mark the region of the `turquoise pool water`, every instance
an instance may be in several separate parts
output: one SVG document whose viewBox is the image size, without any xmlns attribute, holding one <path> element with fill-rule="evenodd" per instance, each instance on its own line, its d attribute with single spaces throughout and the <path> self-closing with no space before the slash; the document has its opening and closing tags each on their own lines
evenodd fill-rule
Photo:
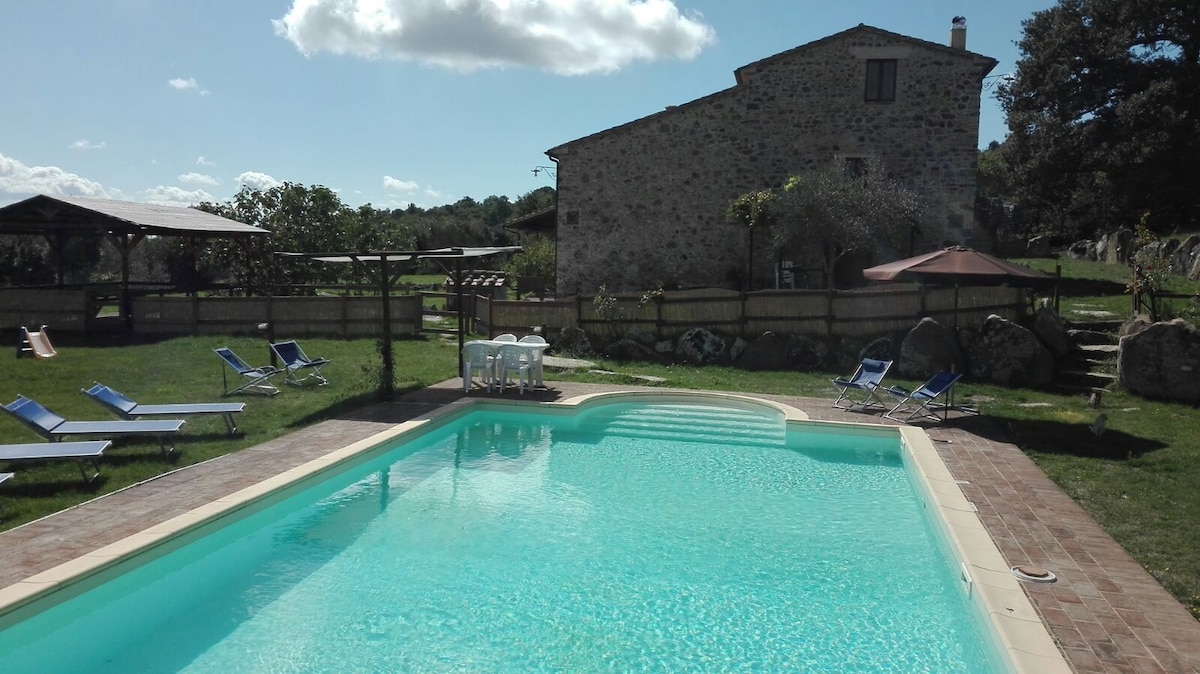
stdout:
<svg viewBox="0 0 1200 674">
<path fill-rule="evenodd" d="M 0 672 L 682 672 L 999 672 L 957 577 L 911 484 L 894 438 L 810 432 L 786 434 L 779 414 L 700 405 L 618 405 L 600 406 L 575 418 L 477 411 L 338 473 L 302 493 L 210 530 L 189 543 L 0 631 Z"/>
</svg>

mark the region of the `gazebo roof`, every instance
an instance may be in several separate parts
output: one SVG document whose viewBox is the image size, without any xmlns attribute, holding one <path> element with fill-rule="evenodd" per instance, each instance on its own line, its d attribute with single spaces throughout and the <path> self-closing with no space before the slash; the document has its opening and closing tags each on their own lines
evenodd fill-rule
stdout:
<svg viewBox="0 0 1200 674">
<path fill-rule="evenodd" d="M 192 208 L 179 207 L 91 198 L 38 195 L 0 208 L 0 234 L 111 233 L 205 237 L 229 237 L 268 234 L 267 230 Z"/>
</svg>

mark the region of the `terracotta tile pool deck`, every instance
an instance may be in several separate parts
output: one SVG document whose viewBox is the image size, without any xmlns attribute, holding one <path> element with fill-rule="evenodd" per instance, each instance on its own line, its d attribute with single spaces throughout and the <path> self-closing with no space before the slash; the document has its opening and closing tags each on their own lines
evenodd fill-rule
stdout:
<svg viewBox="0 0 1200 674">
<path fill-rule="evenodd" d="M 1021 583 L 1025 591 L 1075 672 L 1168 673 L 1200 672 L 1200 624 L 1043 472 L 983 416 L 924 426 L 968 500 L 972 501 L 998 548 L 1011 565 L 1030 564 L 1052 570 L 1059 578 L 1054 584 Z M 187 467 L 0 534 L 0 589 L 222 497 L 461 398 L 461 384 L 455 379 L 402 396 L 393 402 L 374 405 L 217 459 Z M 828 399 L 753 395 L 795 406 L 814 419 L 879 423 L 879 416 L 830 408 Z M 551 389 L 527 394 L 524 399 L 561 400 L 584 394 L 620 390 L 668 390 L 550 382 Z"/>
</svg>

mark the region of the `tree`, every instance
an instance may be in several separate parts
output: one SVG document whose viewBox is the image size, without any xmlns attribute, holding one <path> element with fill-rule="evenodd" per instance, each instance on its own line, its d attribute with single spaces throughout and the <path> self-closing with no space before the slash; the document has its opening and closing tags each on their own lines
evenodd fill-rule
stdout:
<svg viewBox="0 0 1200 674">
<path fill-rule="evenodd" d="M 1200 170 L 1200 4 L 1192 0 L 1061 0 L 1055 7 L 1037 12 L 1024 23 L 1016 74 L 998 86 L 996 95 L 1006 114 L 1010 131 L 1004 151 L 1022 207 L 1045 227 L 1065 236 L 1137 223 L 1141 214 L 1149 212 L 1148 226 L 1155 231 L 1194 226 L 1200 216 L 1200 194 L 1194 178 Z"/>
<path fill-rule="evenodd" d="M 887 175 L 881 162 L 870 158 L 851 162 L 840 159 L 789 178 L 781 189 L 774 190 L 772 198 L 766 201 L 773 226 L 770 231 L 773 246 L 778 250 L 812 251 L 821 262 L 824 287 L 834 287 L 834 270 L 839 260 L 850 253 L 868 251 L 884 254 L 904 250 L 922 213 L 921 201 L 915 193 Z"/>
<path fill-rule="evenodd" d="M 537 277 L 545 280 L 545 288 L 554 288 L 556 284 L 556 249 L 554 241 L 546 237 L 534 235 L 528 235 L 522 241 L 522 250 L 514 254 L 505 266 L 505 271 L 515 279 L 519 277 Z"/>
<path fill-rule="evenodd" d="M 776 195 L 770 190 L 761 190 L 746 193 L 735 198 L 730 205 L 726 215 L 727 221 L 744 227 L 747 232 L 747 266 L 744 287 L 750 290 L 754 289 L 754 260 L 755 252 L 754 235 L 755 231 L 762 231 L 774 224 L 775 216 L 772 210 Z"/>
</svg>

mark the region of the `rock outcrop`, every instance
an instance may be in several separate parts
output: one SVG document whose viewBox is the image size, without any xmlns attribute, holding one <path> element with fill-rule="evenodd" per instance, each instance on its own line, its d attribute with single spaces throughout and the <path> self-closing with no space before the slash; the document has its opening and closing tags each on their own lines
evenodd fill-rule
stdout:
<svg viewBox="0 0 1200 674">
<path fill-rule="evenodd" d="M 729 343 L 717 334 L 702 328 L 692 328 L 683 333 L 676 341 L 675 353 L 678 359 L 694 364 L 706 364 L 718 362 L 728 357 L 728 351 Z"/>
<path fill-rule="evenodd" d="M 976 380 L 1014 386 L 1045 386 L 1052 382 L 1055 371 L 1054 355 L 1032 332 L 1021 326 L 997 315 L 991 315 L 983 324 L 978 332 L 965 337 L 964 344 L 971 377 Z"/>
<path fill-rule="evenodd" d="M 1118 359 L 1118 382 L 1121 387 L 1133 393 L 1147 397 L 1196 404 L 1200 403 L 1200 331 L 1182 319 L 1176 319 L 1168 322 L 1153 323 L 1140 331 L 1121 337 Z"/>
<path fill-rule="evenodd" d="M 897 371 L 902 375 L 914 378 L 925 379 L 942 370 L 952 369 L 956 372 L 964 372 L 965 359 L 952 330 L 944 326 L 931 318 L 925 317 L 908 332 L 901 343 Z"/>
</svg>

